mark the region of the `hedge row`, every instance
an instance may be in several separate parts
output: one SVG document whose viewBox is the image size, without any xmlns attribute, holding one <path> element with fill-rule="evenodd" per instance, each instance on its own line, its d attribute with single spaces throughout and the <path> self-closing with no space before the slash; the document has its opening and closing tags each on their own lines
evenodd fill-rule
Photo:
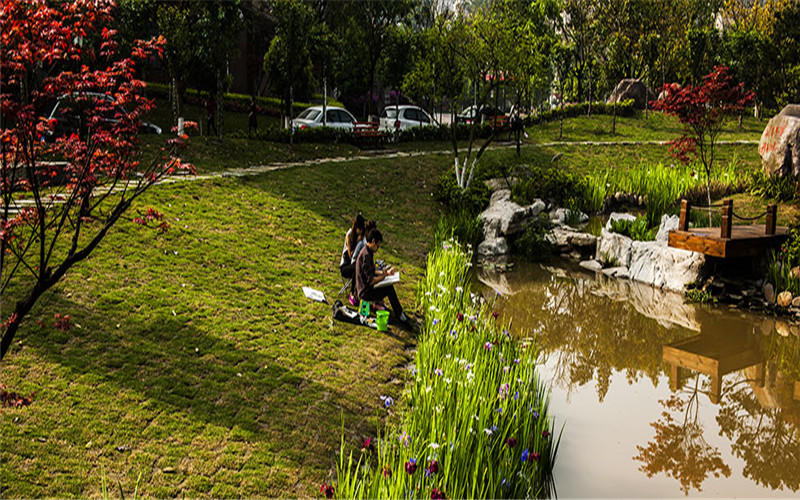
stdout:
<svg viewBox="0 0 800 500">
<path fill-rule="evenodd" d="M 348 143 L 362 146 L 366 139 L 356 137 L 350 132 L 345 130 L 327 127 L 296 130 L 294 134 L 294 142 L 321 143 Z M 448 141 L 451 137 L 451 130 L 450 125 L 432 125 L 402 130 L 389 135 L 386 140 L 393 142 L 439 141 Z M 273 142 L 288 143 L 290 134 L 288 129 L 277 127 L 268 127 L 259 130 L 254 134 L 250 134 L 244 131 L 235 132 L 230 136 L 238 138 L 253 138 Z M 560 108 L 526 118 L 524 122 L 526 126 L 530 126 L 558 119 L 561 112 Z M 566 105 L 563 111 L 565 117 L 574 117 L 584 115 L 588 109 L 588 103 Z M 635 111 L 633 99 L 617 104 L 617 115 L 622 116 L 632 116 Z M 475 134 L 476 139 L 487 139 L 494 132 L 489 124 L 476 125 Z M 469 140 L 471 125 L 463 124 L 457 124 L 456 129 L 457 141 Z M 602 103 L 593 103 L 592 112 L 596 114 L 608 114 L 613 113 L 613 106 Z M 505 139 L 510 136 L 507 131 L 496 132 L 498 138 Z"/>
<path fill-rule="evenodd" d="M 526 127 L 536 124 L 540 124 L 559 119 L 562 113 L 562 108 L 558 107 L 525 118 L 524 123 Z M 565 118 L 572 118 L 585 115 L 589 112 L 589 103 L 574 103 L 563 106 L 563 114 Z M 634 100 L 630 99 L 616 104 L 616 116 L 629 117 L 634 115 L 636 111 L 634 104 Z M 603 102 L 595 102 L 591 104 L 591 110 L 592 114 L 601 115 L 614 115 L 614 105 Z"/>
<path fill-rule="evenodd" d="M 223 99 L 223 108 L 227 111 L 246 113 L 249 109 L 250 99 L 250 95 L 231 93 L 225 93 Z M 261 115 L 276 116 L 281 116 L 282 104 L 280 99 L 272 97 L 255 96 L 257 113 Z M 151 97 L 157 97 L 165 99 L 169 99 L 169 86 L 165 84 L 147 82 L 147 89 Z M 202 103 L 208 93 L 190 88 L 185 91 L 184 99 L 186 103 L 195 105 Z M 315 105 L 315 104 L 303 102 L 294 102 L 292 107 L 293 113 L 299 113 L 308 107 Z M 341 102 L 328 98 L 329 106 L 334 106 L 343 107 Z M 322 98 L 322 95 L 315 95 L 315 98 Z"/>
</svg>

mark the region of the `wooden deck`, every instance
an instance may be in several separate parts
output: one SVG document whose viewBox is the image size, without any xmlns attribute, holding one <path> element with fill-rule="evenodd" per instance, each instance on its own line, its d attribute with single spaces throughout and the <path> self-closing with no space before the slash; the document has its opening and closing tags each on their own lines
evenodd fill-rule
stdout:
<svg viewBox="0 0 800 500">
<path fill-rule="evenodd" d="M 730 238 L 722 238 L 718 227 L 704 228 L 693 228 L 685 231 L 677 230 L 669 231 L 669 247 L 679 248 L 701 253 L 711 256 L 724 258 L 748 257 L 761 255 L 770 249 L 780 246 L 788 237 L 788 231 L 786 227 L 775 227 L 775 234 L 766 234 L 766 225 L 762 224 L 732 226 Z"/>
<path fill-rule="evenodd" d="M 679 341 L 663 346 L 663 360 L 671 365 L 670 378 L 670 388 L 674 391 L 682 386 L 679 368 L 684 368 L 707 375 L 711 378 L 711 389 L 709 397 L 712 402 L 716 404 L 720 401 L 722 377 L 727 374 L 755 365 L 758 381 L 760 385 L 764 383 L 764 363 L 761 351 L 751 338 L 741 333 L 732 333 L 730 337 L 701 335 Z"/>
<path fill-rule="evenodd" d="M 687 200 L 682 200 L 679 225 L 677 230 L 669 231 L 669 246 L 701 253 L 710 256 L 722 258 L 729 258 L 750 257 L 762 255 L 770 249 L 781 245 L 788 237 L 788 231 L 786 227 L 777 227 L 777 205 L 769 204 L 766 211 L 759 218 L 766 216 L 765 224 L 739 225 L 733 225 L 734 218 L 743 218 L 734 213 L 733 200 L 726 199 L 721 204 L 721 227 L 689 228 L 691 205 Z"/>
</svg>

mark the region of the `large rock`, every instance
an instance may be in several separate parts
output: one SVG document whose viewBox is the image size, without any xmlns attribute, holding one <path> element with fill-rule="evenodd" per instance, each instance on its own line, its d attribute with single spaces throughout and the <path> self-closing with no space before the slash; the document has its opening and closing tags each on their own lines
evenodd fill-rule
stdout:
<svg viewBox="0 0 800 500">
<path fill-rule="evenodd" d="M 678 229 L 680 220 L 678 215 L 669 216 L 665 213 L 662 217 L 659 228 L 655 240 L 656 241 L 663 244 L 668 244 L 669 236 L 669 231 Z"/>
<path fill-rule="evenodd" d="M 654 93 L 646 87 L 644 83 L 636 79 L 622 79 L 613 91 L 607 102 L 609 104 L 621 102 L 633 98 L 635 107 L 639 109 L 644 109 L 648 101 L 653 101 L 656 97 Z"/>
<path fill-rule="evenodd" d="M 562 253 L 572 250 L 576 250 L 583 254 L 594 255 L 598 239 L 593 235 L 579 231 L 573 230 L 567 226 L 562 226 L 558 227 L 554 227 L 548 235 L 548 240 Z"/>
<path fill-rule="evenodd" d="M 558 208 L 552 211 L 549 215 L 550 221 L 554 224 L 558 225 L 562 225 L 567 224 L 567 221 L 573 216 L 573 212 L 569 209 L 565 208 Z M 580 224 L 588 221 L 589 217 L 582 212 L 576 212 L 574 216 Z"/>
<path fill-rule="evenodd" d="M 489 238 L 485 239 L 478 245 L 477 252 L 479 256 L 499 256 L 508 254 L 509 248 L 506 239 L 502 237 L 496 237 L 494 238 Z"/>
<path fill-rule="evenodd" d="M 483 223 L 484 239 L 493 239 L 519 233 L 523 231 L 527 222 L 536 217 L 545 209 L 545 203 L 538 199 L 531 205 L 523 206 L 511 201 L 511 191 L 507 189 L 500 189 L 492 194 L 489 207 L 479 215 Z"/>
<path fill-rule="evenodd" d="M 696 281 L 701 275 L 705 261 L 704 254 L 673 248 L 656 241 L 648 242 L 636 241 L 632 243 L 629 269 L 630 279 L 649 284 L 656 287 L 671 291 L 682 292 L 686 284 Z"/>
<path fill-rule="evenodd" d="M 770 120 L 761 137 L 759 145 L 759 152 L 761 156 L 763 170 L 767 175 L 790 176 L 800 179 L 800 105 L 790 104 L 783 108 L 781 112 Z"/>
<path fill-rule="evenodd" d="M 601 232 L 601 236 L 598 242 L 595 259 L 613 267 L 621 266 L 626 267 L 630 266 L 632 244 L 633 240 L 626 236 L 612 232 L 604 227 Z"/>
<path fill-rule="evenodd" d="M 780 307 L 787 307 L 791 305 L 793 297 L 791 291 L 784 291 L 777 295 L 777 305 Z"/>
</svg>

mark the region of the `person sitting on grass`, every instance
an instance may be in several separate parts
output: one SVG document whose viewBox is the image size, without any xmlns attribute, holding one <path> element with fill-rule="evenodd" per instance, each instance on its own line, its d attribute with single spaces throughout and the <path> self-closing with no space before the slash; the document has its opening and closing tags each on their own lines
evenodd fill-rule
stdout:
<svg viewBox="0 0 800 500">
<path fill-rule="evenodd" d="M 346 233 L 339 267 L 342 278 L 352 279 L 349 298 L 351 305 L 356 306 L 357 302 L 354 296 L 355 286 L 355 256 L 354 252 L 359 242 L 362 241 L 365 234 L 365 221 L 359 213 L 354 220 L 352 226 Z"/>
<path fill-rule="evenodd" d="M 367 243 L 367 237 L 373 230 L 377 229 L 377 225 L 376 221 L 372 220 L 368 220 L 365 225 L 364 236 L 357 244 L 352 254 L 352 260 L 354 264 L 361 250 Z"/>
<path fill-rule="evenodd" d="M 373 302 L 388 298 L 394 313 L 400 321 L 407 322 L 408 318 L 404 313 L 393 285 L 378 288 L 374 287 L 387 277 L 393 275 L 395 271 L 392 267 L 382 270 L 375 270 L 374 255 L 379 249 L 383 240 L 382 234 L 376 228 L 367 235 L 367 244 L 357 257 L 355 272 L 356 289 L 359 299 L 368 302 Z"/>
</svg>

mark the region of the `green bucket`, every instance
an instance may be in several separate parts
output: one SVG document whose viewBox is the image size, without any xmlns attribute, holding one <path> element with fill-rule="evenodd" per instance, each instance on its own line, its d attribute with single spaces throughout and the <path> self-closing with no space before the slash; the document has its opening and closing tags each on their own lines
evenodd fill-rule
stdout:
<svg viewBox="0 0 800 500">
<path fill-rule="evenodd" d="M 378 331 L 384 332 L 388 330 L 388 324 L 389 312 L 387 311 L 381 310 L 376 312 L 376 325 Z"/>
</svg>

